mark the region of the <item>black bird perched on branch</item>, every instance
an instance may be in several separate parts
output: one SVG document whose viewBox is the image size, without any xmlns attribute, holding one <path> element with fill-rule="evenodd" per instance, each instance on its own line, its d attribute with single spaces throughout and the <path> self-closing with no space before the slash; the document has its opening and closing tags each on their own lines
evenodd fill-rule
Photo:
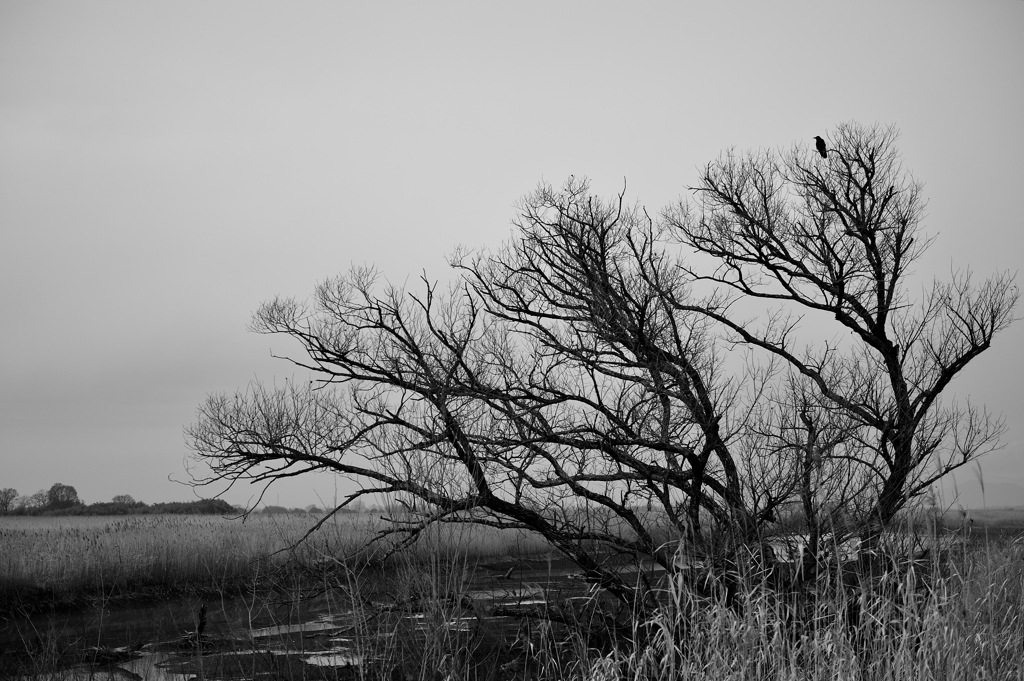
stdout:
<svg viewBox="0 0 1024 681">
<path fill-rule="evenodd" d="M 827 153 L 826 144 L 823 138 L 819 136 L 815 136 L 814 138 L 816 141 L 816 148 L 818 152 L 822 158 L 827 158 Z"/>
</svg>

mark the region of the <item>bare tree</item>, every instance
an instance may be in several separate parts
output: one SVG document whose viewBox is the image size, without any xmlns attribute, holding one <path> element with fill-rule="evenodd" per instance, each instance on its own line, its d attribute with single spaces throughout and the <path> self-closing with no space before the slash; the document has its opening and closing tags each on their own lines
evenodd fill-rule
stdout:
<svg viewBox="0 0 1024 681">
<path fill-rule="evenodd" d="M 630 502 L 657 510 L 678 535 L 698 544 L 712 537 L 750 538 L 782 499 L 769 493 L 756 500 L 743 491 L 740 441 L 754 402 L 741 393 L 741 382 L 725 375 L 717 341 L 704 317 L 687 309 L 694 302 L 678 265 L 663 249 L 656 226 L 642 210 L 624 205 L 621 196 L 607 204 L 589 195 L 587 183 L 571 179 L 559 193 L 543 185 L 523 203 L 519 238 L 495 255 L 455 258 L 456 265 L 465 272 L 467 285 L 491 318 L 520 342 L 518 354 L 505 347 L 491 356 L 509 357 L 492 400 L 515 426 L 507 445 L 530 441 L 535 451 L 528 463 L 552 468 L 546 475 L 559 482 L 544 491 L 557 489 L 569 499 L 586 498 L 625 521 L 642 538 L 645 520 L 630 517 Z M 534 487 L 522 466 L 516 483 L 527 489 Z M 590 482 L 606 480 L 614 491 L 596 492 Z M 751 385 L 759 388 L 767 375 L 749 375 Z M 651 554 L 653 546 L 630 547 Z M 551 503 L 547 496 L 536 503 Z"/>
<path fill-rule="evenodd" d="M 128 506 L 132 506 L 136 504 L 136 502 L 132 496 L 127 494 L 119 494 L 121 495 L 116 495 L 111 499 L 111 503 L 115 504 L 119 504 Z"/>
<path fill-rule="evenodd" d="M 899 169 L 891 132 L 845 126 L 832 138 L 828 160 L 817 160 L 808 149 L 740 158 L 732 153 L 706 169 L 695 205 L 684 204 L 655 221 L 640 207 L 593 197 L 585 181 L 570 179 L 560 191 L 544 185 L 521 201 L 517 236 L 494 253 L 456 253 L 451 260 L 461 277 L 446 291 L 424 277 L 419 294 L 382 284 L 373 269 L 357 269 L 319 285 L 310 304 L 280 297 L 264 304 L 253 317 L 253 330 L 292 337 L 304 351 L 289 361 L 313 374 L 313 383 L 209 397 L 187 435 L 200 462 L 195 481 L 266 482 L 325 469 L 363 482 L 333 512 L 372 493 L 404 502 L 389 531 L 411 540 L 433 523 L 472 523 L 537 532 L 580 567 L 586 579 L 619 597 L 629 613 L 642 613 L 654 603 L 649 584 L 623 572 L 613 554 L 689 575 L 679 547 L 723 567 L 740 559 L 742 546 L 757 539 L 786 505 L 798 503 L 812 520 L 815 538 L 845 513 L 868 513 L 882 525 L 937 476 L 996 445 L 1000 425 L 978 409 L 942 407 L 937 395 L 1010 322 L 1017 295 L 1007 274 L 976 287 L 968 275 L 937 285 L 914 314 L 906 288 L 907 267 L 927 243 L 919 234 L 920 190 Z M 803 354 L 795 348 L 800 310 L 833 318 L 854 334 L 845 344 L 822 341 L 811 328 Z M 793 305 L 749 322 L 738 317 L 743 299 Z M 679 241 L 701 254 L 692 262 L 681 257 Z M 695 266 L 709 257 L 714 264 L 707 273 Z M 723 579 L 727 599 L 734 585 Z"/>
<path fill-rule="evenodd" d="M 270 391 L 256 385 L 246 395 L 211 397 L 190 432 L 194 448 L 212 468 L 212 479 L 267 481 L 322 468 L 357 477 L 368 484 L 344 502 L 372 493 L 418 498 L 428 506 L 395 525 L 413 537 L 433 522 L 472 522 L 537 532 L 581 567 L 586 577 L 621 598 L 633 613 L 652 605 L 648 586 L 620 573 L 621 564 L 607 561 L 610 549 L 674 569 L 675 540 L 686 539 L 694 551 L 726 557 L 755 534 L 784 496 L 761 487 L 759 496 L 746 494 L 733 441 L 740 439 L 750 407 L 743 382 L 725 376 L 705 317 L 680 310 L 689 299 L 679 268 L 658 247 L 653 223 L 640 210 L 590 197 L 586 184 L 572 179 L 560 193 L 543 186 L 523 201 L 519 238 L 494 255 L 456 256 L 464 281 L 443 295 L 426 279 L 421 296 L 388 287 L 377 294 L 375 272 L 361 269 L 318 286 L 314 306 L 278 298 L 257 311 L 253 327 L 262 332 L 286 334 L 302 342 L 308 360 L 292 360 L 322 378 L 315 386 Z"/>
<path fill-rule="evenodd" d="M 36 510 L 37 509 L 44 509 L 48 503 L 48 495 L 47 490 L 40 490 L 37 492 L 24 498 L 23 508 Z"/>
<path fill-rule="evenodd" d="M 13 488 L 4 488 L 0 490 L 0 513 L 7 514 L 12 508 L 12 504 L 18 496 L 17 490 Z"/>
<path fill-rule="evenodd" d="M 970 361 L 990 347 L 994 336 L 1011 324 L 1019 293 L 1010 273 L 999 273 L 979 284 L 970 271 L 954 272 L 949 282 L 935 281 L 919 301 L 913 298 L 909 274 L 932 240 L 922 232 L 922 186 L 901 169 L 894 129 L 843 124 L 832 134 L 827 161 L 801 145 L 784 154 L 729 152 L 705 169 L 693 203 L 684 203 L 664 215 L 667 229 L 700 256 L 710 256 L 711 267 L 697 268 L 698 256 L 683 266 L 691 281 L 710 283 L 715 293 L 704 307 L 691 309 L 717 321 L 733 340 L 782 361 L 816 391 L 823 409 L 840 411 L 855 445 L 843 449 L 843 457 L 854 466 L 863 485 L 858 498 L 868 501 L 872 529 L 886 525 L 907 502 L 949 471 L 997 447 L 1003 423 L 969 401 L 945 404 L 939 396 Z M 746 318 L 752 302 L 770 307 L 756 322 Z M 836 333 L 821 326 L 830 323 L 845 333 L 845 340 L 831 341 Z M 813 345 L 806 331 L 812 322 Z"/>
</svg>

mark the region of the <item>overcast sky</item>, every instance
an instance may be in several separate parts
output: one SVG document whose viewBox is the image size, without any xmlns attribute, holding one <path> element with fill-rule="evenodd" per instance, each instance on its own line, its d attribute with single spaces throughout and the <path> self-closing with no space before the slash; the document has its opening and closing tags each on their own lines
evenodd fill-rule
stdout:
<svg viewBox="0 0 1024 681">
<path fill-rule="evenodd" d="M 1024 1 L 826 2 L 499 3 L 15 2 L 0 0 L 0 484 L 29 494 L 57 482 L 74 485 L 87 503 L 126 493 L 148 502 L 192 498 L 192 490 L 167 479 L 185 479 L 183 430 L 208 392 L 233 391 L 254 379 L 280 382 L 295 372 L 269 354 L 290 349 L 284 340 L 246 332 L 249 316 L 260 302 L 277 294 L 306 297 L 318 281 L 361 263 L 376 263 L 394 283 L 422 272 L 446 279 L 445 255 L 456 245 L 495 246 L 510 236 L 514 202 L 543 179 L 559 185 L 570 174 L 589 177 L 602 195 L 622 189 L 655 212 L 685 194 L 701 166 L 725 150 L 789 146 L 826 133 L 843 120 L 898 125 L 906 167 L 927 186 L 927 231 L 939 237 L 916 271 L 924 279 L 970 265 L 978 275 L 1019 267 L 1024 252 L 1020 197 L 1024 187 Z M 983 464 L 989 480 L 1024 482 L 1024 323 L 1017 323 L 952 388 L 1007 416 L 1006 449 Z M 294 481 L 270 492 L 270 502 L 302 506 L 334 493 L 331 480 Z M 243 503 L 254 490 L 238 488 L 227 499 Z"/>
</svg>

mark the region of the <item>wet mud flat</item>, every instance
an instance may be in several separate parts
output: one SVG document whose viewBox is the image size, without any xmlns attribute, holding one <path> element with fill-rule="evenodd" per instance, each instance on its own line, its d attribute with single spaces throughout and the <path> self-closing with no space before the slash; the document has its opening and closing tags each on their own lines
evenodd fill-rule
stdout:
<svg viewBox="0 0 1024 681">
<path fill-rule="evenodd" d="M 210 601 L 187 600 L 90 608 L 72 612 L 38 614 L 28 618 L 7 612 L 0 624 L 0 678 L 57 679 L 321 679 L 382 678 L 391 680 L 451 677 L 493 679 L 529 677 L 529 668 L 555 656 L 574 654 L 566 642 L 566 624 L 551 623 L 545 615 L 556 611 L 564 623 L 567 615 L 583 622 L 599 607 L 613 607 L 608 598 L 580 579 L 577 568 L 564 558 L 542 557 L 504 561 L 478 566 L 452 588 L 430 588 L 431 579 L 451 576 L 405 573 L 367 578 L 355 588 L 333 588 L 299 594 L 275 593 Z"/>
</svg>

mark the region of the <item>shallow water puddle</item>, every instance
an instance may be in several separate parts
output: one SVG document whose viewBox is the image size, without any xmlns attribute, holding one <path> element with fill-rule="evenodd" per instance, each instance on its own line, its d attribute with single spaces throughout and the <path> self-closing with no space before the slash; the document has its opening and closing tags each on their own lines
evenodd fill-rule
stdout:
<svg viewBox="0 0 1024 681">
<path fill-rule="evenodd" d="M 497 656 L 508 655 L 508 642 L 518 636 L 526 612 L 594 599 L 594 588 L 570 577 L 574 572 L 558 561 L 518 561 L 479 570 L 466 589 L 436 603 L 395 597 L 391 587 L 378 588 L 354 610 L 349 593 L 328 591 L 312 598 L 283 601 L 250 597 L 207 603 L 208 618 L 203 637 L 195 633 L 200 602 L 196 600 L 38 616 L 15 623 L 0 624 L 0 650 L 8 640 L 27 647 L 30 632 L 39 632 L 50 649 L 70 651 L 48 664 L 62 668 L 49 676 L 36 674 L 31 678 L 58 681 L 124 679 L 158 681 L 234 681 L 238 679 L 332 679 L 384 674 L 384 666 L 415 659 L 421 646 L 440 630 L 453 641 L 475 640 L 477 663 L 487 670 Z M 97 666 L 89 651 L 102 649 L 109 663 Z M 0 678 L 19 678 L 20 670 L 9 676 L 0 667 Z"/>
<path fill-rule="evenodd" d="M 250 634 L 251 638 L 263 638 L 295 634 L 300 634 L 330 631 L 339 631 L 346 628 L 346 626 L 338 623 L 321 621 L 323 622 L 310 622 L 297 624 L 281 625 L 250 630 Z"/>
<path fill-rule="evenodd" d="M 162 667 L 161 664 L 166 663 L 169 657 L 166 653 L 143 653 L 137 658 L 124 661 L 116 665 L 97 667 L 85 664 L 63 669 L 46 674 L 36 674 L 26 677 L 19 677 L 26 680 L 41 681 L 138 681 L 142 679 L 149 681 L 183 681 L 194 678 L 194 674 L 175 671 Z"/>
<path fill-rule="evenodd" d="M 329 667 L 337 667 L 358 666 L 362 665 L 365 659 L 363 655 L 358 655 L 347 651 L 345 652 L 329 652 L 310 655 L 302 658 L 303 662 L 316 666 Z"/>
<path fill-rule="evenodd" d="M 461 618 L 456 618 L 445 623 L 446 628 L 452 631 L 461 632 L 470 632 L 472 624 L 477 621 L 477 617 L 459 617 Z"/>
<path fill-rule="evenodd" d="M 527 598 L 538 599 L 544 600 L 545 595 L 545 590 L 538 585 L 526 585 L 521 587 L 494 588 L 484 589 L 476 589 L 466 592 L 466 596 L 475 601 L 487 601 L 491 600 L 512 601 L 520 601 Z"/>
</svg>

